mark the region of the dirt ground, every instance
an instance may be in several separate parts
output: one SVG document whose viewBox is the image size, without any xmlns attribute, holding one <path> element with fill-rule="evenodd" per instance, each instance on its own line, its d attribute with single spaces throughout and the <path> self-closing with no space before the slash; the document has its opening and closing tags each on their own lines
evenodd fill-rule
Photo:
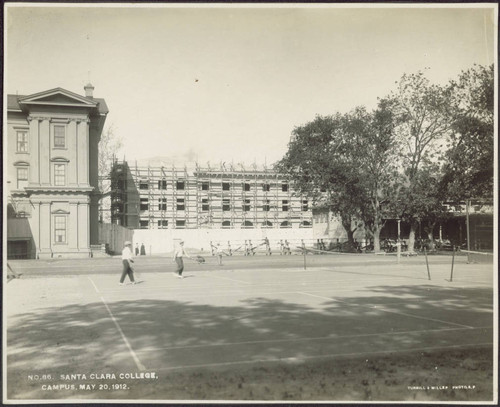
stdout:
<svg viewBox="0 0 500 407">
<path fill-rule="evenodd" d="M 492 394 L 493 371 L 491 350 L 479 349 L 473 351 L 419 352 L 368 358 L 333 360 L 295 365 L 270 365 L 237 370 L 215 372 L 202 371 L 178 374 L 170 374 L 163 378 L 164 385 L 158 385 L 136 396 L 147 398 L 203 400 L 287 400 L 311 401 L 318 400 L 367 401 L 484 401 L 491 400 Z"/>
</svg>

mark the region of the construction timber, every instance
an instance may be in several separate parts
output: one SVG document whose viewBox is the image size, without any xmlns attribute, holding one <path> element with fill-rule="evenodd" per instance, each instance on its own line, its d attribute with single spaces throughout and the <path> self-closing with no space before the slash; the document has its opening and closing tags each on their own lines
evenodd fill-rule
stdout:
<svg viewBox="0 0 500 407">
<path fill-rule="evenodd" d="M 285 178 L 269 168 L 257 168 L 256 164 L 249 169 L 240 164 L 238 168 L 222 164 L 214 169 L 209 165 L 202 167 L 196 164 L 190 169 L 173 165 L 159 166 L 146 166 L 130 165 L 125 161 L 114 161 L 111 173 L 111 222 L 133 229 L 215 229 L 296 228 L 312 228 L 312 206 L 308 198 L 295 194 L 292 185 Z"/>
</svg>

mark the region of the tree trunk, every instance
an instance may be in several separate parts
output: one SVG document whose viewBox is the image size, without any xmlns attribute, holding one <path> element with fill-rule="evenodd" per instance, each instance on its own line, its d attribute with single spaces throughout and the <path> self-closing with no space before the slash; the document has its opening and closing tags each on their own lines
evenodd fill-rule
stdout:
<svg viewBox="0 0 500 407">
<path fill-rule="evenodd" d="M 415 243 L 415 237 L 418 225 L 418 223 L 416 222 L 411 222 L 410 227 L 409 237 L 408 244 L 408 250 L 409 252 L 413 252 L 414 251 Z"/>
<path fill-rule="evenodd" d="M 435 245 L 433 233 L 433 229 L 429 229 L 431 230 L 427 230 L 428 237 L 429 241 L 429 250 L 433 250 L 435 249 Z"/>
<path fill-rule="evenodd" d="M 348 242 L 351 244 L 355 243 L 354 242 L 354 238 L 353 236 L 356 229 L 352 230 L 352 220 L 351 216 L 341 215 L 341 222 L 347 234 Z"/>
<path fill-rule="evenodd" d="M 435 244 L 434 237 L 433 233 L 436 222 L 430 222 L 429 220 L 428 225 L 428 227 L 424 229 L 427 233 L 427 234 L 429 241 L 429 250 L 434 250 L 435 248 Z"/>
<path fill-rule="evenodd" d="M 380 251 L 380 235 L 382 227 L 378 225 L 377 224 L 374 228 L 372 235 L 373 235 L 374 251 L 374 253 L 379 253 Z"/>
<path fill-rule="evenodd" d="M 373 222 L 363 221 L 364 225 L 365 233 L 367 233 L 373 241 L 373 247 L 374 253 L 380 253 L 380 235 L 381 231 L 384 226 L 385 222 L 379 222 L 379 216 L 375 215 Z"/>
<path fill-rule="evenodd" d="M 354 239 L 353 234 L 354 236 L 354 231 L 353 231 L 349 229 L 347 229 L 347 234 L 348 242 L 352 244 L 353 242 L 354 244 Z"/>
</svg>

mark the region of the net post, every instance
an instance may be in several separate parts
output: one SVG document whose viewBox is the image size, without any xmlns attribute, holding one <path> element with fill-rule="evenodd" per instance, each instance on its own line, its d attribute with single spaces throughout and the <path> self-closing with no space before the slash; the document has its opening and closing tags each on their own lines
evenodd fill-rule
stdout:
<svg viewBox="0 0 500 407">
<path fill-rule="evenodd" d="M 470 224 L 469 211 L 470 201 L 468 198 L 466 201 L 466 224 L 467 244 L 467 264 L 471 263 L 470 262 L 470 253 L 469 253 L 471 249 L 470 244 Z"/>
<path fill-rule="evenodd" d="M 428 279 L 431 280 L 431 278 L 429 266 L 427 252 L 426 248 L 424 246 L 424 251 L 426 262 L 427 269 L 428 275 Z"/>
<path fill-rule="evenodd" d="M 452 249 L 453 250 L 452 257 L 451 269 L 450 282 L 452 282 L 453 276 L 454 263 L 455 253 L 455 246 L 453 246 Z"/>
</svg>

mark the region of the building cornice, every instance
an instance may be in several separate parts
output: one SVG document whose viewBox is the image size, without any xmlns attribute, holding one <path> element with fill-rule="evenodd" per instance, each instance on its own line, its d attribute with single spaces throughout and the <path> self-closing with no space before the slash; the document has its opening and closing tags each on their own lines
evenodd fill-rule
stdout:
<svg viewBox="0 0 500 407">
<path fill-rule="evenodd" d="M 75 187 L 70 186 L 58 187 L 34 186 L 25 187 L 25 191 L 31 193 L 48 193 L 52 194 L 61 193 L 91 193 L 94 189 L 94 187 L 79 187 L 75 186 Z"/>
<path fill-rule="evenodd" d="M 97 101 L 82 96 L 70 91 L 66 90 L 62 88 L 57 88 L 45 91 L 34 94 L 21 97 L 18 98 L 18 102 L 20 105 L 25 104 L 48 105 L 68 106 L 89 107 L 93 108 L 97 106 Z M 69 101 L 61 101 L 39 100 L 55 96 L 56 95 L 62 95 L 66 97 Z"/>
<path fill-rule="evenodd" d="M 47 115 L 28 115 L 27 120 L 30 121 L 34 120 L 43 121 L 45 120 L 56 123 L 59 122 L 75 122 L 79 123 L 81 122 L 90 123 L 90 119 L 88 118 L 66 117 L 60 117 L 54 118 L 53 116 Z"/>
</svg>

